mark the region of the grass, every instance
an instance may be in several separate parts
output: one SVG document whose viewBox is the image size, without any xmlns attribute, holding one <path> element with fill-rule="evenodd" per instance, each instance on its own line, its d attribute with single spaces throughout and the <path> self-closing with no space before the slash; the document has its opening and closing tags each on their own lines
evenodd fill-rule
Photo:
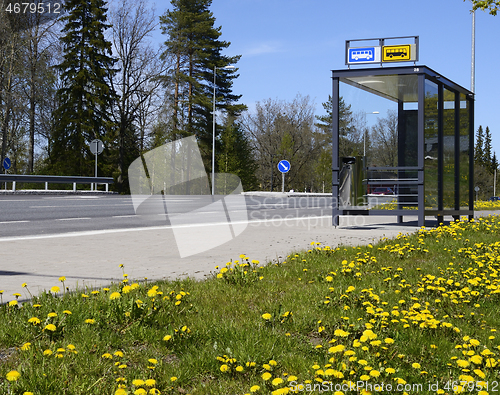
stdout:
<svg viewBox="0 0 500 395">
<path fill-rule="evenodd" d="M 489 201 L 483 201 L 479 200 L 474 202 L 474 210 L 478 211 L 487 210 L 500 210 L 500 201 L 491 202 Z M 394 210 L 398 209 L 397 205 L 397 201 L 393 201 L 378 205 L 372 208 L 374 210 Z M 405 206 L 401 209 L 408 210 L 415 210 L 419 207 L 415 206 Z"/>
<path fill-rule="evenodd" d="M 309 250 L 290 255 L 283 263 L 264 265 L 244 256 L 217 269 L 207 281 L 137 282 L 130 280 L 124 270 L 122 283 L 98 290 L 66 290 L 63 277 L 51 290 L 20 305 L 15 298 L 2 299 L 0 329 L 0 394 L 113 394 L 255 394 L 319 393 L 332 390 L 332 394 L 362 393 L 393 393 L 444 393 L 474 392 L 483 395 L 500 390 L 498 374 L 500 351 L 498 304 L 500 300 L 500 217 L 492 216 L 469 222 L 463 221 L 383 241 L 376 245 L 332 248 L 313 244 Z M 29 283 L 23 286 L 29 293 Z"/>
</svg>

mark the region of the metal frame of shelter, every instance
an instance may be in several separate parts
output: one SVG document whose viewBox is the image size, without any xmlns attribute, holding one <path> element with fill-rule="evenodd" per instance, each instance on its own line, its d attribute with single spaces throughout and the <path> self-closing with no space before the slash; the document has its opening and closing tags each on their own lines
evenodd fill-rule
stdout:
<svg viewBox="0 0 500 395">
<path fill-rule="evenodd" d="M 473 219 L 474 121 L 474 97 L 473 93 L 425 66 L 405 66 L 397 67 L 332 70 L 333 88 L 332 139 L 332 221 L 334 226 L 338 226 L 340 215 L 395 215 L 399 224 L 405 216 L 418 216 L 418 226 L 425 226 L 425 218 L 429 216 L 437 217 L 439 224 L 445 215 L 458 219 L 463 215 Z M 339 157 L 339 140 L 346 137 L 340 119 L 340 101 L 345 99 L 341 89 L 360 90 L 363 95 L 373 95 L 390 101 L 391 106 L 397 109 L 397 153 L 396 166 L 383 163 L 373 163 L 368 155 L 361 157 Z M 367 192 L 377 186 L 389 186 L 396 189 L 390 210 L 385 209 L 384 204 L 377 204 L 369 201 L 378 198 Z M 353 181 L 355 173 L 359 173 L 357 187 Z M 350 169 L 350 177 L 345 176 L 346 169 Z M 359 171 L 351 172 L 356 165 Z M 359 191 L 352 193 L 359 187 Z"/>
</svg>

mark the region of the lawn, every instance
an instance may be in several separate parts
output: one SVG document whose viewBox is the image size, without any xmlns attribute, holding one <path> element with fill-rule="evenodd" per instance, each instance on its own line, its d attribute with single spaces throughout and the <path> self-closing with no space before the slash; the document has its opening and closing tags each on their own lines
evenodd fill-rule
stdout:
<svg viewBox="0 0 500 395">
<path fill-rule="evenodd" d="M 244 256 L 215 268 L 212 278 L 204 281 L 188 279 L 171 282 L 152 282 L 128 278 L 126 267 L 116 268 L 123 271 L 123 281 L 108 288 L 72 290 L 65 287 L 64 277 L 48 291 L 21 304 L 17 299 L 23 296 L 1 295 L 0 348 L 0 394 L 48 395 L 105 394 L 312 394 L 327 392 L 334 394 L 435 393 L 450 394 L 463 392 L 485 395 L 499 392 L 500 339 L 498 305 L 500 301 L 500 216 L 491 216 L 469 221 L 462 221 L 431 229 L 426 229 L 368 246 L 331 248 L 313 243 L 309 250 L 292 254 L 278 264 L 266 264 Z M 20 284 L 20 290 L 29 296 L 29 284 Z"/>
</svg>

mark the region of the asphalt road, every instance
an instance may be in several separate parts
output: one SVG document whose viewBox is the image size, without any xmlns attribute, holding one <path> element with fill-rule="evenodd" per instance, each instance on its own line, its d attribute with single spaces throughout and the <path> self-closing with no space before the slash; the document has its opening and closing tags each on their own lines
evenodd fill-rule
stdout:
<svg viewBox="0 0 500 395">
<path fill-rule="evenodd" d="M 232 201 L 225 201 L 225 208 L 220 203 L 220 196 L 216 196 L 214 205 L 211 196 L 170 196 L 166 197 L 156 196 L 151 199 L 147 199 L 136 214 L 131 196 L 115 195 L 87 196 L 83 195 L 50 196 L 38 195 L 0 195 L 0 238 L 57 234 L 62 234 L 72 232 L 169 226 L 175 218 L 175 224 L 215 223 L 220 221 L 222 216 L 235 216 L 240 219 L 247 215 L 249 221 L 278 218 L 302 218 L 312 216 L 331 216 L 330 201 L 328 197 L 308 197 L 304 196 L 294 197 L 250 196 L 231 195 Z"/>
</svg>

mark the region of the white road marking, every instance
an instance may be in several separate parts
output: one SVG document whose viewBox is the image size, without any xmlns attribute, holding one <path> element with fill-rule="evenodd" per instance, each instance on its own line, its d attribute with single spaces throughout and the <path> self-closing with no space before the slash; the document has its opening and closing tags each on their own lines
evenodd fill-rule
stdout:
<svg viewBox="0 0 500 395">
<path fill-rule="evenodd" d="M 79 220 L 89 220 L 93 218 L 87 217 L 77 217 L 75 218 L 66 218 L 56 219 L 56 221 L 62 221 Z"/>
<path fill-rule="evenodd" d="M 0 242 L 29 240 L 74 237 L 91 236 L 107 234 L 141 231 L 152 231 L 178 228 L 221 226 L 220 225 L 226 226 L 228 222 L 219 222 L 215 223 L 190 224 L 173 226 L 169 225 L 150 227 L 145 227 L 122 229 L 114 229 L 91 231 L 84 231 L 59 234 L 44 235 L 24 236 L 19 236 L 0 238 Z M 286 218 L 266 219 L 230 222 L 231 225 L 246 224 L 270 223 L 278 221 L 282 222 L 297 221 L 304 221 L 331 218 L 331 214 L 324 216 L 318 216 L 302 217 Z"/>
</svg>

